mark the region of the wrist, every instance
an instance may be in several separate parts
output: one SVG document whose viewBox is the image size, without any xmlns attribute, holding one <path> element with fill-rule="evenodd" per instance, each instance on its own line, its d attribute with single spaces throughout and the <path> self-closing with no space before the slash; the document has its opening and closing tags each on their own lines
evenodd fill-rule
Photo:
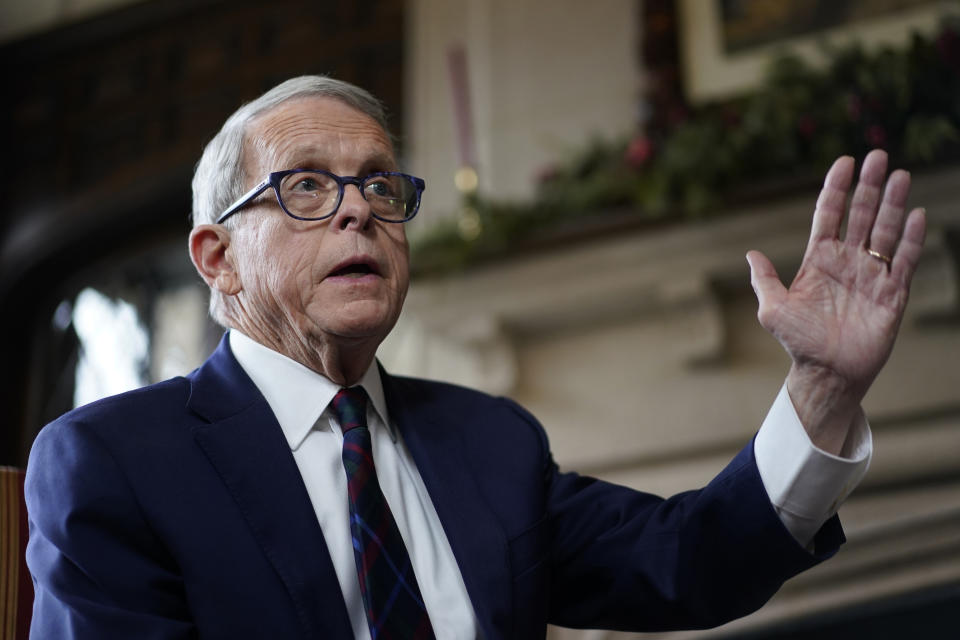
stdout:
<svg viewBox="0 0 960 640">
<path fill-rule="evenodd" d="M 831 454 L 838 455 L 842 449 L 854 420 L 859 413 L 860 404 L 864 393 L 851 385 L 844 378 L 825 368 L 793 363 L 786 379 L 786 386 L 790 399 L 805 430 L 815 446 Z"/>
</svg>

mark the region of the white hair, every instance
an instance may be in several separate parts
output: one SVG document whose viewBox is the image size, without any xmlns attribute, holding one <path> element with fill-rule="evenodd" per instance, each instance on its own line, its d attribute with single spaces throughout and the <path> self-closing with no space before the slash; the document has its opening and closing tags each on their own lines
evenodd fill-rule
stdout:
<svg viewBox="0 0 960 640">
<path fill-rule="evenodd" d="M 308 97 L 327 97 L 337 99 L 374 119 L 390 137 L 383 104 L 367 91 L 349 83 L 324 76 L 299 76 L 283 82 L 252 101 L 243 105 L 228 118 L 220 130 L 206 146 L 196 167 L 192 183 L 193 196 L 192 217 L 193 226 L 214 223 L 221 213 L 244 193 L 246 177 L 243 167 L 244 143 L 248 127 L 252 120 L 287 101 Z M 221 325 L 225 324 L 222 295 L 211 287 L 210 314 Z"/>
</svg>

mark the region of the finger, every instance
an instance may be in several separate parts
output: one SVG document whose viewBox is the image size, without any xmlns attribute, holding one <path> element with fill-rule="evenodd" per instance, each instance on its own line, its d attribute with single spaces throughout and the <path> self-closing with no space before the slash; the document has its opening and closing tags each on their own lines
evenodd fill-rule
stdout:
<svg viewBox="0 0 960 640">
<path fill-rule="evenodd" d="M 873 150 L 866 157 L 861 169 L 859 181 L 855 189 L 850 209 L 850 214 L 845 241 L 848 246 L 859 248 L 867 245 L 869 234 L 874 222 L 880 201 L 882 188 L 887 166 L 887 153 L 881 150 Z"/>
<path fill-rule="evenodd" d="M 817 240 L 827 240 L 839 238 L 839 232 L 847 197 L 853 177 L 855 162 L 851 156 L 842 156 L 835 161 L 826 175 L 823 187 L 818 198 L 811 231 L 811 245 Z"/>
<path fill-rule="evenodd" d="M 925 238 L 926 226 L 926 216 L 924 208 L 913 209 L 907 218 L 902 238 L 894 256 L 891 268 L 892 275 L 900 281 L 905 287 L 909 286 L 918 264 Z"/>
<path fill-rule="evenodd" d="M 902 169 L 893 172 L 887 182 L 882 202 L 871 232 L 868 247 L 886 256 L 892 256 L 902 232 L 905 213 L 905 206 L 910 187 L 910 174 Z"/>
<path fill-rule="evenodd" d="M 769 259 L 763 254 L 757 251 L 749 251 L 746 256 L 751 272 L 751 283 L 758 300 L 758 319 L 764 328 L 769 328 L 769 322 L 774 311 L 787 294 L 787 290 L 780 280 L 775 268 Z"/>
</svg>

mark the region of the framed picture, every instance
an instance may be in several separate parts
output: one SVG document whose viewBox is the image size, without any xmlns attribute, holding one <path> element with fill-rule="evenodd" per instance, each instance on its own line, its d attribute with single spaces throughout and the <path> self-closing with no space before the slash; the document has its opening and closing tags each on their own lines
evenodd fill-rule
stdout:
<svg viewBox="0 0 960 640">
<path fill-rule="evenodd" d="M 834 0 L 824 1 L 798 0 L 680 0 L 680 52 L 686 98 L 693 104 L 731 96 L 748 90 L 760 82 L 771 58 L 782 51 L 794 52 L 815 65 L 824 61 L 823 43 L 839 46 L 856 41 L 871 49 L 886 45 L 901 46 L 908 42 L 913 32 L 928 34 L 936 32 L 947 15 L 960 15 L 960 2 L 940 0 Z"/>
</svg>

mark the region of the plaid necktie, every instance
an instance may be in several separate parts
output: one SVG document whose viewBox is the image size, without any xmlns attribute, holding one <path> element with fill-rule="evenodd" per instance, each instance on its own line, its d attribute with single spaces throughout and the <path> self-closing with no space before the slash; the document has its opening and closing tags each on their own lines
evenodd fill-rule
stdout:
<svg viewBox="0 0 960 640">
<path fill-rule="evenodd" d="M 371 438 L 366 419 L 367 396 L 362 387 L 352 387 L 338 391 L 331 404 L 343 431 L 343 447 L 342 456 L 348 487 L 352 539 L 361 592 L 372 639 L 433 639 L 434 635 L 413 570 L 410 559 L 392 514 L 379 485 L 372 455 Z"/>
</svg>

